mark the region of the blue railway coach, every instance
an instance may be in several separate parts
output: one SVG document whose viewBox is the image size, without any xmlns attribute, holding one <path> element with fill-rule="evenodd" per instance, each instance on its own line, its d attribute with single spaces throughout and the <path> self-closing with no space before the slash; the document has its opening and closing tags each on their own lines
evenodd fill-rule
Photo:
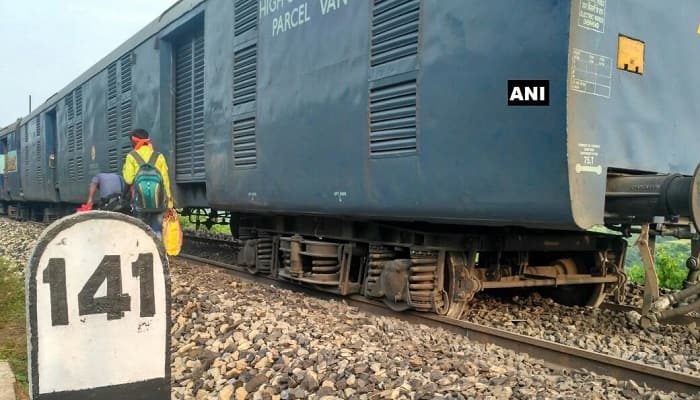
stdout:
<svg viewBox="0 0 700 400">
<path fill-rule="evenodd" d="M 21 200 L 21 193 L 20 180 L 18 174 L 18 129 L 19 121 L 4 128 L 0 129 L 0 156 L 2 159 L 0 162 L 0 199 L 4 202 L 15 200 Z"/>
<path fill-rule="evenodd" d="M 13 208 L 58 209 L 84 201 L 90 176 L 99 171 L 119 171 L 130 144 L 126 135 L 132 128 L 147 128 L 159 150 L 168 155 L 177 206 L 209 223 L 229 221 L 235 235 L 243 241 L 238 261 L 251 270 L 345 294 L 359 292 L 394 306 L 458 315 L 468 299 L 481 289 L 543 286 L 552 288 L 552 295 L 565 302 L 599 304 L 606 293 L 622 288 L 625 242 L 618 236 L 584 231 L 600 224 L 627 234 L 654 222 L 651 232 L 695 239 L 695 218 L 700 216 L 700 184 L 693 173 L 698 162 L 695 106 L 700 100 L 693 85 L 700 60 L 700 2 L 679 0 L 672 5 L 654 0 L 373 0 L 181 0 L 16 125 L 0 130 L 0 147 L 5 157 L 1 200 Z M 546 102 L 529 107 L 511 106 L 513 81 L 542 83 Z M 14 158 L 19 173 L 9 169 Z"/>
</svg>

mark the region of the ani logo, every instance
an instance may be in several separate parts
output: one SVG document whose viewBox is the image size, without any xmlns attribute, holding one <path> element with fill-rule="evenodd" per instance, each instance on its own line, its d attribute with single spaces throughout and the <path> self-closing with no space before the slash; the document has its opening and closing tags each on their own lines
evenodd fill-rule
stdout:
<svg viewBox="0 0 700 400">
<path fill-rule="evenodd" d="M 549 80 L 508 80 L 508 106 L 549 106 Z"/>
</svg>

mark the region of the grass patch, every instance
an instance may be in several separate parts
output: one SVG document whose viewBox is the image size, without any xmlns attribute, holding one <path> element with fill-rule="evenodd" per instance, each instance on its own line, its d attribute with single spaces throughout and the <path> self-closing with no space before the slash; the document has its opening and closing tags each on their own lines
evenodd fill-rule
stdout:
<svg viewBox="0 0 700 400">
<path fill-rule="evenodd" d="M 690 240 L 681 240 L 665 237 L 657 237 L 655 256 L 655 265 L 660 288 L 677 290 L 682 289 L 683 283 L 687 277 L 688 271 L 685 265 L 687 259 L 690 254 Z M 625 264 L 627 276 L 632 283 L 645 284 L 645 271 L 639 250 L 636 245 L 638 234 L 628 239 L 628 249 Z"/>
<path fill-rule="evenodd" d="M 26 393 L 28 387 L 26 333 L 25 318 L 25 298 L 24 283 L 22 277 L 13 269 L 11 264 L 6 259 L 0 258 L 0 358 L 8 361 L 15 375 L 16 380 Z"/>
<path fill-rule="evenodd" d="M 231 235 L 230 225 L 213 225 L 209 231 L 224 234 Z M 189 217 L 180 215 L 180 220 L 182 228 L 184 229 L 186 228 L 194 230 L 196 229 L 196 224 L 189 221 Z M 202 223 L 199 228 L 201 230 L 207 230 L 204 224 Z"/>
</svg>

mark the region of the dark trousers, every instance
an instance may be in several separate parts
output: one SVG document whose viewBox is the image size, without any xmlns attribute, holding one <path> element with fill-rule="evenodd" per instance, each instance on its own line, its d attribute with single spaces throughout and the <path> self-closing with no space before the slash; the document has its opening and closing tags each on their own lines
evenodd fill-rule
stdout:
<svg viewBox="0 0 700 400">
<path fill-rule="evenodd" d="M 135 217 L 139 219 L 148 225 L 156 234 L 160 239 L 162 236 L 162 227 L 164 212 L 157 213 L 136 213 Z"/>
</svg>

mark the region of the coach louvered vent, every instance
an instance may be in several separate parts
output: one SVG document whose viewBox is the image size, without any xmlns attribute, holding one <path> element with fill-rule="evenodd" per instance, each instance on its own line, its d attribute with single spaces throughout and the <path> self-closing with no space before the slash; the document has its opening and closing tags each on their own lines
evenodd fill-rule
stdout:
<svg viewBox="0 0 700 400">
<path fill-rule="evenodd" d="M 175 176 L 177 182 L 187 182 L 202 181 L 205 177 L 204 150 L 204 32 L 199 27 L 193 34 L 182 39 L 175 45 Z"/>
<path fill-rule="evenodd" d="M 398 84 L 372 89 L 370 96 L 370 155 L 377 156 L 408 155 L 416 152 L 416 81 L 412 80 Z"/>
<path fill-rule="evenodd" d="M 257 63 L 256 44 L 237 51 L 234 55 L 233 98 L 234 107 L 250 103 L 254 108 L 256 97 L 256 87 Z M 233 124 L 233 147 L 234 165 L 237 167 L 254 167 L 257 161 L 256 140 L 256 121 L 254 113 L 246 118 L 245 114 L 235 117 Z"/>
<path fill-rule="evenodd" d="M 112 172 L 119 172 L 126 154 L 131 150 L 131 144 L 127 134 L 132 130 L 132 111 L 133 107 L 132 100 L 132 70 L 131 53 L 127 53 L 118 60 L 111 63 L 107 68 L 107 107 L 106 111 L 107 133 L 107 148 L 108 170 Z"/>
<path fill-rule="evenodd" d="M 371 66 L 373 67 L 393 61 L 407 56 L 416 55 L 418 51 L 420 10 L 421 0 L 375 0 L 373 10 L 371 52 Z"/>
<path fill-rule="evenodd" d="M 119 98 L 119 136 L 118 140 L 119 148 L 119 168 L 121 168 L 121 164 L 125 158 L 127 153 L 131 151 L 132 147 L 128 134 L 132 129 L 133 125 L 132 116 L 133 112 L 132 95 L 132 53 L 128 53 L 120 58 L 119 63 L 120 67 Z"/>
<path fill-rule="evenodd" d="M 375 78 L 370 84 L 369 101 L 369 152 L 371 157 L 409 156 L 417 153 L 417 77 L 420 30 L 421 0 L 374 0 L 372 10 L 370 67 Z"/>
<path fill-rule="evenodd" d="M 257 37 L 258 17 L 257 0 L 236 0 L 234 4 L 234 36 L 233 77 L 233 115 L 232 142 L 233 164 L 235 168 L 252 168 L 257 166 L 256 111 L 257 81 Z"/>
</svg>

